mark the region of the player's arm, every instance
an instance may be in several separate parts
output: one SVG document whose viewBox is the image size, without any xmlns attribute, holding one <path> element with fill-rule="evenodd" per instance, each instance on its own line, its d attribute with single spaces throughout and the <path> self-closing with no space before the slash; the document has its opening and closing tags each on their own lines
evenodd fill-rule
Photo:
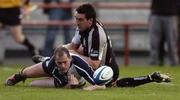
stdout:
<svg viewBox="0 0 180 100">
<path fill-rule="evenodd" d="M 64 45 L 69 49 L 70 53 L 76 54 L 80 56 L 82 58 L 87 62 L 88 62 L 89 65 L 92 66 L 92 67 L 94 70 L 98 68 L 101 62 L 100 60 L 96 60 L 89 58 L 91 57 L 84 56 L 83 49 L 83 47 L 74 43 L 71 43 L 67 45 Z"/>
<path fill-rule="evenodd" d="M 72 50 L 77 51 L 80 45 L 76 44 L 72 42 L 64 45 L 62 46 L 65 47 L 69 50 Z"/>
<path fill-rule="evenodd" d="M 70 44 L 62 45 L 67 48 L 68 48 L 68 49 L 71 53 L 76 54 L 80 56 L 86 61 L 88 62 L 90 66 L 92 66 L 93 69 L 97 69 L 99 66 L 101 61 L 99 60 L 93 60 L 89 57 L 84 56 L 83 53 L 82 49 L 78 47 L 80 47 L 80 46 L 76 44 L 72 43 L 68 43 Z"/>
<path fill-rule="evenodd" d="M 70 51 L 71 53 L 78 54 L 80 57 L 81 55 L 81 59 L 82 57 L 87 63 L 88 61 L 88 64 L 93 68 L 91 69 L 96 70 L 99 66 L 101 62 L 100 60 L 94 60 L 89 57 L 82 55 L 79 53 L 75 51 Z"/>
<path fill-rule="evenodd" d="M 63 45 L 64 48 L 65 46 L 68 50 L 72 50 L 77 51 L 81 44 L 81 40 L 80 39 L 81 37 L 78 30 L 78 28 L 75 33 L 74 37 L 73 37 L 71 42 L 67 44 Z"/>
<path fill-rule="evenodd" d="M 38 6 L 38 5 L 30 3 L 30 0 L 23 0 L 22 3 L 23 1 L 22 5 L 21 10 L 22 8 L 21 12 L 22 10 L 21 14 L 23 19 L 26 18 L 24 19 L 28 19 L 31 17 L 29 16 L 30 14 L 31 13 L 36 10 L 37 10 Z"/>
<path fill-rule="evenodd" d="M 77 48 L 79 49 L 73 50 L 74 49 L 69 50 L 69 52 L 74 54 L 78 55 L 87 62 L 88 62 L 89 65 L 92 66 L 92 67 L 95 71 L 99 66 L 101 62 L 100 60 L 94 60 L 96 59 L 93 60 L 92 58 L 85 56 L 84 55 L 83 50 L 82 52 L 83 48 L 81 47 Z"/>
<path fill-rule="evenodd" d="M 70 89 L 74 88 L 78 88 L 79 86 L 79 82 L 77 78 L 72 74 L 69 76 L 68 77 L 68 84 L 63 88 L 72 88 Z"/>
</svg>

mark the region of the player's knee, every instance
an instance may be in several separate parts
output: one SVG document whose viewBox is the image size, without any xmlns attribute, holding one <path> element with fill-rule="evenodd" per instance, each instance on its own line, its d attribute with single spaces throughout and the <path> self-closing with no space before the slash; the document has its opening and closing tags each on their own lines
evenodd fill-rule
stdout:
<svg viewBox="0 0 180 100">
<path fill-rule="evenodd" d="M 22 37 L 17 37 L 13 39 L 15 40 L 15 42 L 22 44 L 23 43 L 25 39 Z"/>
</svg>

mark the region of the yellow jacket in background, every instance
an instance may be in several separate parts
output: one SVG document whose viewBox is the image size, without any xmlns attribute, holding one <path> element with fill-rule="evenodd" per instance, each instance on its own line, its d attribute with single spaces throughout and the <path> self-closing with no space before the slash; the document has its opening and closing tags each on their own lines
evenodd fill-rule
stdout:
<svg viewBox="0 0 180 100">
<path fill-rule="evenodd" d="M 20 7 L 22 5 L 22 1 L 24 0 L 0 0 L 0 8 L 7 8 Z"/>
</svg>

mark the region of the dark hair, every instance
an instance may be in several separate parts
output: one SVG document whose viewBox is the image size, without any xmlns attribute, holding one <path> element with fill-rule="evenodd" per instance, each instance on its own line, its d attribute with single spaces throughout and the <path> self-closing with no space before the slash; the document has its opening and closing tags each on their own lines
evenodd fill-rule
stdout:
<svg viewBox="0 0 180 100">
<path fill-rule="evenodd" d="M 76 9 L 77 12 L 81 14 L 85 14 L 86 19 L 88 19 L 92 18 L 93 20 L 93 24 L 96 23 L 96 12 L 94 8 L 91 4 L 87 3 L 88 4 L 84 4 L 80 6 Z"/>
<path fill-rule="evenodd" d="M 70 58 L 70 54 L 67 48 L 60 46 L 56 48 L 54 52 L 54 56 L 55 58 L 58 53 L 58 56 L 63 56 L 64 54 L 64 53 L 68 55 L 66 56 Z"/>
</svg>

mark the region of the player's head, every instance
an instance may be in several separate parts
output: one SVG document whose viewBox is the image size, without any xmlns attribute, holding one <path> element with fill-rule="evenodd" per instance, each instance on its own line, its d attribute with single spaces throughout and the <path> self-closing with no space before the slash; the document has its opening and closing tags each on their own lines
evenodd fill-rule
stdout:
<svg viewBox="0 0 180 100">
<path fill-rule="evenodd" d="M 76 23 L 80 31 L 83 31 L 89 28 L 94 24 L 96 23 L 96 12 L 94 8 L 91 4 L 84 4 L 80 6 L 76 9 L 75 15 Z"/>
<path fill-rule="evenodd" d="M 57 47 L 54 52 L 54 56 L 55 62 L 57 65 L 60 71 L 63 71 L 61 72 L 66 73 L 68 70 L 70 66 L 71 61 L 71 57 L 69 52 L 67 48 L 60 46 L 61 47 Z"/>
</svg>

